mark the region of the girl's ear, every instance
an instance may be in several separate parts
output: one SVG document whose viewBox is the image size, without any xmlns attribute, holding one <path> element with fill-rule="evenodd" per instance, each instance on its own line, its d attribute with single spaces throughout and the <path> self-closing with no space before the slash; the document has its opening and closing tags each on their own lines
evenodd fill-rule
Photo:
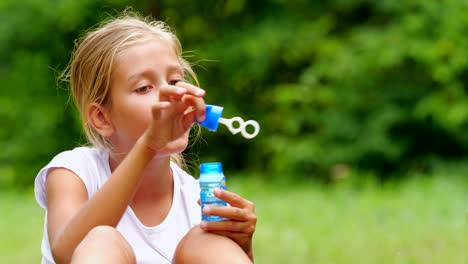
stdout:
<svg viewBox="0 0 468 264">
<path fill-rule="evenodd" d="M 88 108 L 87 112 L 88 118 L 89 121 L 92 126 L 101 136 L 105 137 L 109 137 L 114 133 L 114 129 L 111 122 L 108 109 L 96 103 L 92 103 Z"/>
</svg>

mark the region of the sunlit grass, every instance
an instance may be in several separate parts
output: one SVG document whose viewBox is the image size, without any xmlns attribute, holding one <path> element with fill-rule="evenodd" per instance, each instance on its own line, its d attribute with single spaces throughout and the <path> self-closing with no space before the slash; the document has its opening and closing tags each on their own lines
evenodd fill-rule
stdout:
<svg viewBox="0 0 468 264">
<path fill-rule="evenodd" d="M 40 263 L 40 245 L 42 237 L 43 217 L 43 210 L 35 203 L 33 191 L 23 193 L 13 192 L 0 192 L 0 210 L 1 214 L 0 221 L 0 263 Z"/>
<path fill-rule="evenodd" d="M 346 182 L 332 188 L 319 185 L 313 182 L 297 184 L 287 183 L 281 184 L 241 178 L 234 179 L 228 177 L 228 188 L 255 202 L 259 220 L 255 237 L 255 252 L 257 263 L 438 263 L 464 263 L 464 251 L 468 241 L 466 227 L 468 203 L 468 181 L 447 177 L 425 178 L 408 180 L 402 183 L 381 186 L 371 183 L 362 185 L 358 188 Z M 40 242 L 42 234 L 43 212 L 35 202 L 32 193 L 5 192 L 0 194 L 0 209 L 2 213 L 0 220 L 0 229 L 2 237 L 0 241 L 0 263 L 40 263 Z"/>
<path fill-rule="evenodd" d="M 298 184 L 285 184 L 281 186 L 273 186 L 256 181 L 235 182 L 232 188 L 251 198 L 256 204 L 259 220 L 255 240 L 256 257 L 259 263 L 463 263 L 464 252 L 468 239 L 464 232 L 465 212 L 468 207 L 468 185 L 462 181 L 444 178 L 410 180 L 402 184 L 381 187 L 371 184 L 362 187 L 358 190 L 345 184 L 334 188 L 316 186 L 313 182 Z"/>
</svg>

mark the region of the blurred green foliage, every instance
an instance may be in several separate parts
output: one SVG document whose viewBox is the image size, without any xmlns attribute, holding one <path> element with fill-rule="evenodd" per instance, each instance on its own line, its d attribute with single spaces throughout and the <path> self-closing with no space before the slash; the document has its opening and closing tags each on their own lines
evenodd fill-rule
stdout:
<svg viewBox="0 0 468 264">
<path fill-rule="evenodd" d="M 84 142 L 76 112 L 69 97 L 66 85 L 56 82 L 57 75 L 67 65 L 74 40 L 89 28 L 110 15 L 116 15 L 128 6 L 141 13 L 165 21 L 174 28 L 184 47 L 187 59 L 194 63 L 203 88 L 207 90 L 206 103 L 225 106 L 224 117 L 238 116 L 258 120 L 262 129 L 258 138 L 249 141 L 231 134 L 221 126 L 216 134 L 204 131 L 204 143 L 194 145 L 188 151 L 199 156 L 201 160 L 222 161 L 227 171 L 242 170 L 269 177 L 289 179 L 305 178 L 330 179 L 344 176 L 352 170 L 364 170 L 386 178 L 403 171 L 414 170 L 419 171 L 430 170 L 434 162 L 466 159 L 468 152 L 468 109 L 466 83 L 468 75 L 468 0 L 410 0 L 390 1 L 386 0 L 312 1 L 303 0 L 215 1 L 85 0 L 81 1 L 61 0 L 50 1 L 28 0 L 23 1 L 3 0 L 0 4 L 0 117 L 2 124 L 0 139 L 3 150 L 0 154 L 0 185 L 30 185 L 37 171 L 57 153 Z"/>
</svg>

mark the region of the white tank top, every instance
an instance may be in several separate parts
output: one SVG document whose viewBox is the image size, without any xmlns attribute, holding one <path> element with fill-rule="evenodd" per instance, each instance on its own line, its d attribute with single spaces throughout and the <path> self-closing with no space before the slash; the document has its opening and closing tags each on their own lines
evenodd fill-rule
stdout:
<svg viewBox="0 0 468 264">
<path fill-rule="evenodd" d="M 175 164 L 171 162 L 171 167 L 174 180 L 174 189 L 172 206 L 168 214 L 161 224 L 149 227 L 142 224 L 138 219 L 130 207 L 128 207 L 117 226 L 117 230 L 119 230 L 133 248 L 137 259 L 137 263 L 171 263 L 177 244 L 190 229 L 201 222 L 201 212 L 197 200 L 199 196 L 199 188 L 198 181 L 188 174 Z M 89 147 L 79 147 L 72 150 L 63 152 L 54 157 L 50 163 L 40 170 L 35 180 L 35 194 L 38 204 L 46 210 L 43 239 L 41 248 L 42 254 L 42 263 L 54 263 L 47 234 L 47 203 L 45 183 L 49 168 L 65 168 L 75 173 L 83 182 L 88 192 L 88 197 L 92 197 L 103 185 L 111 174 L 108 160 L 109 152 Z"/>
</svg>

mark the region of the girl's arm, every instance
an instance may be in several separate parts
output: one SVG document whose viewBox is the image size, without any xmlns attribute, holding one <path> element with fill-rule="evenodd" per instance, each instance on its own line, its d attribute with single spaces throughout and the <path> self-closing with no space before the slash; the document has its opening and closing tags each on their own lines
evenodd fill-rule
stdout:
<svg viewBox="0 0 468 264">
<path fill-rule="evenodd" d="M 48 210 L 48 230 L 49 240 L 54 258 L 57 263 L 69 263 L 74 250 L 80 242 L 92 228 L 102 225 L 106 225 L 115 227 L 126 209 L 141 179 L 142 173 L 146 165 L 154 156 L 154 152 L 139 141 L 135 145 L 102 188 L 88 201 L 86 188 L 79 178 L 71 171 L 61 168 L 54 169 L 49 174 L 46 181 Z"/>
</svg>

